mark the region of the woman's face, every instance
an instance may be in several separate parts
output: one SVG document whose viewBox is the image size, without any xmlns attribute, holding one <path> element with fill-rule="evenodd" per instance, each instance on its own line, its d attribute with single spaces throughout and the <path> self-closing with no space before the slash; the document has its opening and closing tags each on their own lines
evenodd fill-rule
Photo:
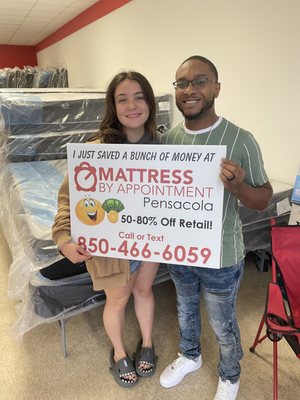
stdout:
<svg viewBox="0 0 300 400">
<path fill-rule="evenodd" d="M 117 116 L 129 141 L 135 143 L 144 135 L 144 126 L 149 116 L 149 108 L 147 102 L 145 101 L 144 94 L 139 83 L 135 80 L 125 79 L 116 88 L 114 97 L 115 99 L 116 110 Z"/>
</svg>

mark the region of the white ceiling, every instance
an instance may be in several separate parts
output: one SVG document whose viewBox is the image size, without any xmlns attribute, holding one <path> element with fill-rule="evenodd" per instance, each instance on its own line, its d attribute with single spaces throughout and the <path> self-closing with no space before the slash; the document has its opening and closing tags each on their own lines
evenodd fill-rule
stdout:
<svg viewBox="0 0 300 400">
<path fill-rule="evenodd" d="M 5 45 L 29 45 L 33 46 L 40 42 L 75 17 L 84 11 L 99 0 L 0 0 L 0 44 Z"/>
</svg>

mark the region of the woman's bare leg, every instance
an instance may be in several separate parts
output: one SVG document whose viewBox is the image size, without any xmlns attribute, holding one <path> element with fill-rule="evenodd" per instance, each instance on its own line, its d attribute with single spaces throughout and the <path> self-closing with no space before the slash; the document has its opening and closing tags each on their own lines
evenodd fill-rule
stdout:
<svg viewBox="0 0 300 400">
<path fill-rule="evenodd" d="M 142 262 L 142 264 L 136 275 L 136 277 L 132 292 L 134 296 L 134 303 L 136 315 L 138 320 L 142 336 L 142 347 L 152 347 L 152 334 L 153 324 L 155 305 L 154 294 L 153 296 L 152 286 L 159 267 L 159 263 L 146 262 Z M 145 365 L 140 368 L 146 368 L 150 366 Z"/>
<path fill-rule="evenodd" d="M 106 299 L 103 314 L 103 321 L 106 332 L 111 342 L 114 349 L 114 358 L 116 362 L 127 356 L 126 351 L 124 344 L 123 337 L 123 330 L 125 315 L 125 311 L 128 300 L 132 292 L 132 288 L 136 279 L 132 275 L 132 279 L 129 285 L 116 288 L 109 289 L 105 289 Z M 128 379 L 132 380 L 136 380 L 137 378 L 136 374 L 132 374 L 132 376 L 128 376 Z"/>
</svg>

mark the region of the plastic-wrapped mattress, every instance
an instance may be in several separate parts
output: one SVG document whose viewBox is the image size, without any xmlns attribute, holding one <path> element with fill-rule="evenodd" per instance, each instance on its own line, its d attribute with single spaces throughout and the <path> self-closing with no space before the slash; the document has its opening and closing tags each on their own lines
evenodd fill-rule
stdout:
<svg viewBox="0 0 300 400">
<path fill-rule="evenodd" d="M 32 292 L 32 301 L 34 313 L 45 319 L 57 320 L 61 317 L 67 318 L 71 313 L 73 315 L 83 307 L 90 307 L 98 305 L 105 301 L 105 296 L 104 291 L 94 291 L 89 273 L 83 272 L 67 277 L 53 280 L 44 277 L 41 270 L 31 278 L 30 284 L 30 288 Z M 169 275 L 165 265 L 161 265 L 154 282 L 156 284 L 169 279 Z M 85 269 L 84 265 L 76 265 L 79 271 Z"/>
<path fill-rule="evenodd" d="M 171 95 L 167 94 L 166 95 L 162 95 L 158 96 L 155 97 L 156 103 L 156 116 L 157 130 L 161 133 L 163 133 L 171 128 L 172 122 L 172 100 Z"/>
<path fill-rule="evenodd" d="M 3 204 L 6 211 L 5 216 L 3 216 L 4 230 L 7 223 L 13 229 L 20 239 L 18 246 L 23 248 L 35 265 L 37 270 L 43 268 L 53 262 L 58 257 L 57 248 L 52 240 L 51 227 L 53 223 L 53 219 L 57 209 L 57 193 L 66 173 L 67 167 L 67 160 L 49 160 L 47 161 L 42 161 L 11 163 L 5 164 L 3 172 L 3 182 L 6 190 L 3 194 Z M 7 232 L 8 239 L 11 235 Z"/>
<path fill-rule="evenodd" d="M 70 130 L 98 129 L 104 110 L 104 102 L 105 94 L 99 97 L 99 93 L 77 93 L 65 91 L 55 92 L 38 92 L 33 90 L 25 92 L 10 92 L 0 91 L 0 118 L 6 130 L 15 135 L 20 134 L 36 134 L 48 132 L 60 132 Z"/>
<path fill-rule="evenodd" d="M 65 159 L 67 155 L 67 143 L 73 143 L 84 142 L 93 137 L 97 134 L 98 130 L 77 130 L 73 131 L 53 132 L 38 133 L 34 135 L 30 134 L 10 134 L 6 140 L 6 152 L 8 155 L 6 158 L 8 162 L 13 162 L 37 161 L 59 159 Z"/>
<path fill-rule="evenodd" d="M 43 276 L 43 271 L 41 270 L 32 275 L 26 289 L 26 297 L 24 297 L 17 307 L 18 317 L 12 328 L 13 336 L 20 339 L 26 332 L 41 324 L 65 320 L 80 313 L 87 311 L 104 303 L 105 301 L 105 295 L 104 291 L 94 291 L 91 279 L 89 273 L 83 272 L 63 278 L 57 279 L 50 279 Z M 155 279 L 154 284 L 158 284 L 171 278 L 165 265 L 161 265 Z M 65 262 L 65 258 L 57 262 L 57 267 L 61 267 Z M 74 267 L 82 271 L 85 265 L 75 265 Z"/>
</svg>

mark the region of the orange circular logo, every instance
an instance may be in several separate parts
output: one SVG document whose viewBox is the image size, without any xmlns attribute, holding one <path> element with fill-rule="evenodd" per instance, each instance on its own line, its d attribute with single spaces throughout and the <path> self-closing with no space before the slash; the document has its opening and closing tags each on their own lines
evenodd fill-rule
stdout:
<svg viewBox="0 0 300 400">
<path fill-rule="evenodd" d="M 102 203 L 97 200 L 89 197 L 85 197 L 87 198 L 82 199 L 76 204 L 75 211 L 77 217 L 83 224 L 90 225 L 96 225 L 102 222 L 105 216 L 105 211 L 102 207 Z"/>
</svg>

